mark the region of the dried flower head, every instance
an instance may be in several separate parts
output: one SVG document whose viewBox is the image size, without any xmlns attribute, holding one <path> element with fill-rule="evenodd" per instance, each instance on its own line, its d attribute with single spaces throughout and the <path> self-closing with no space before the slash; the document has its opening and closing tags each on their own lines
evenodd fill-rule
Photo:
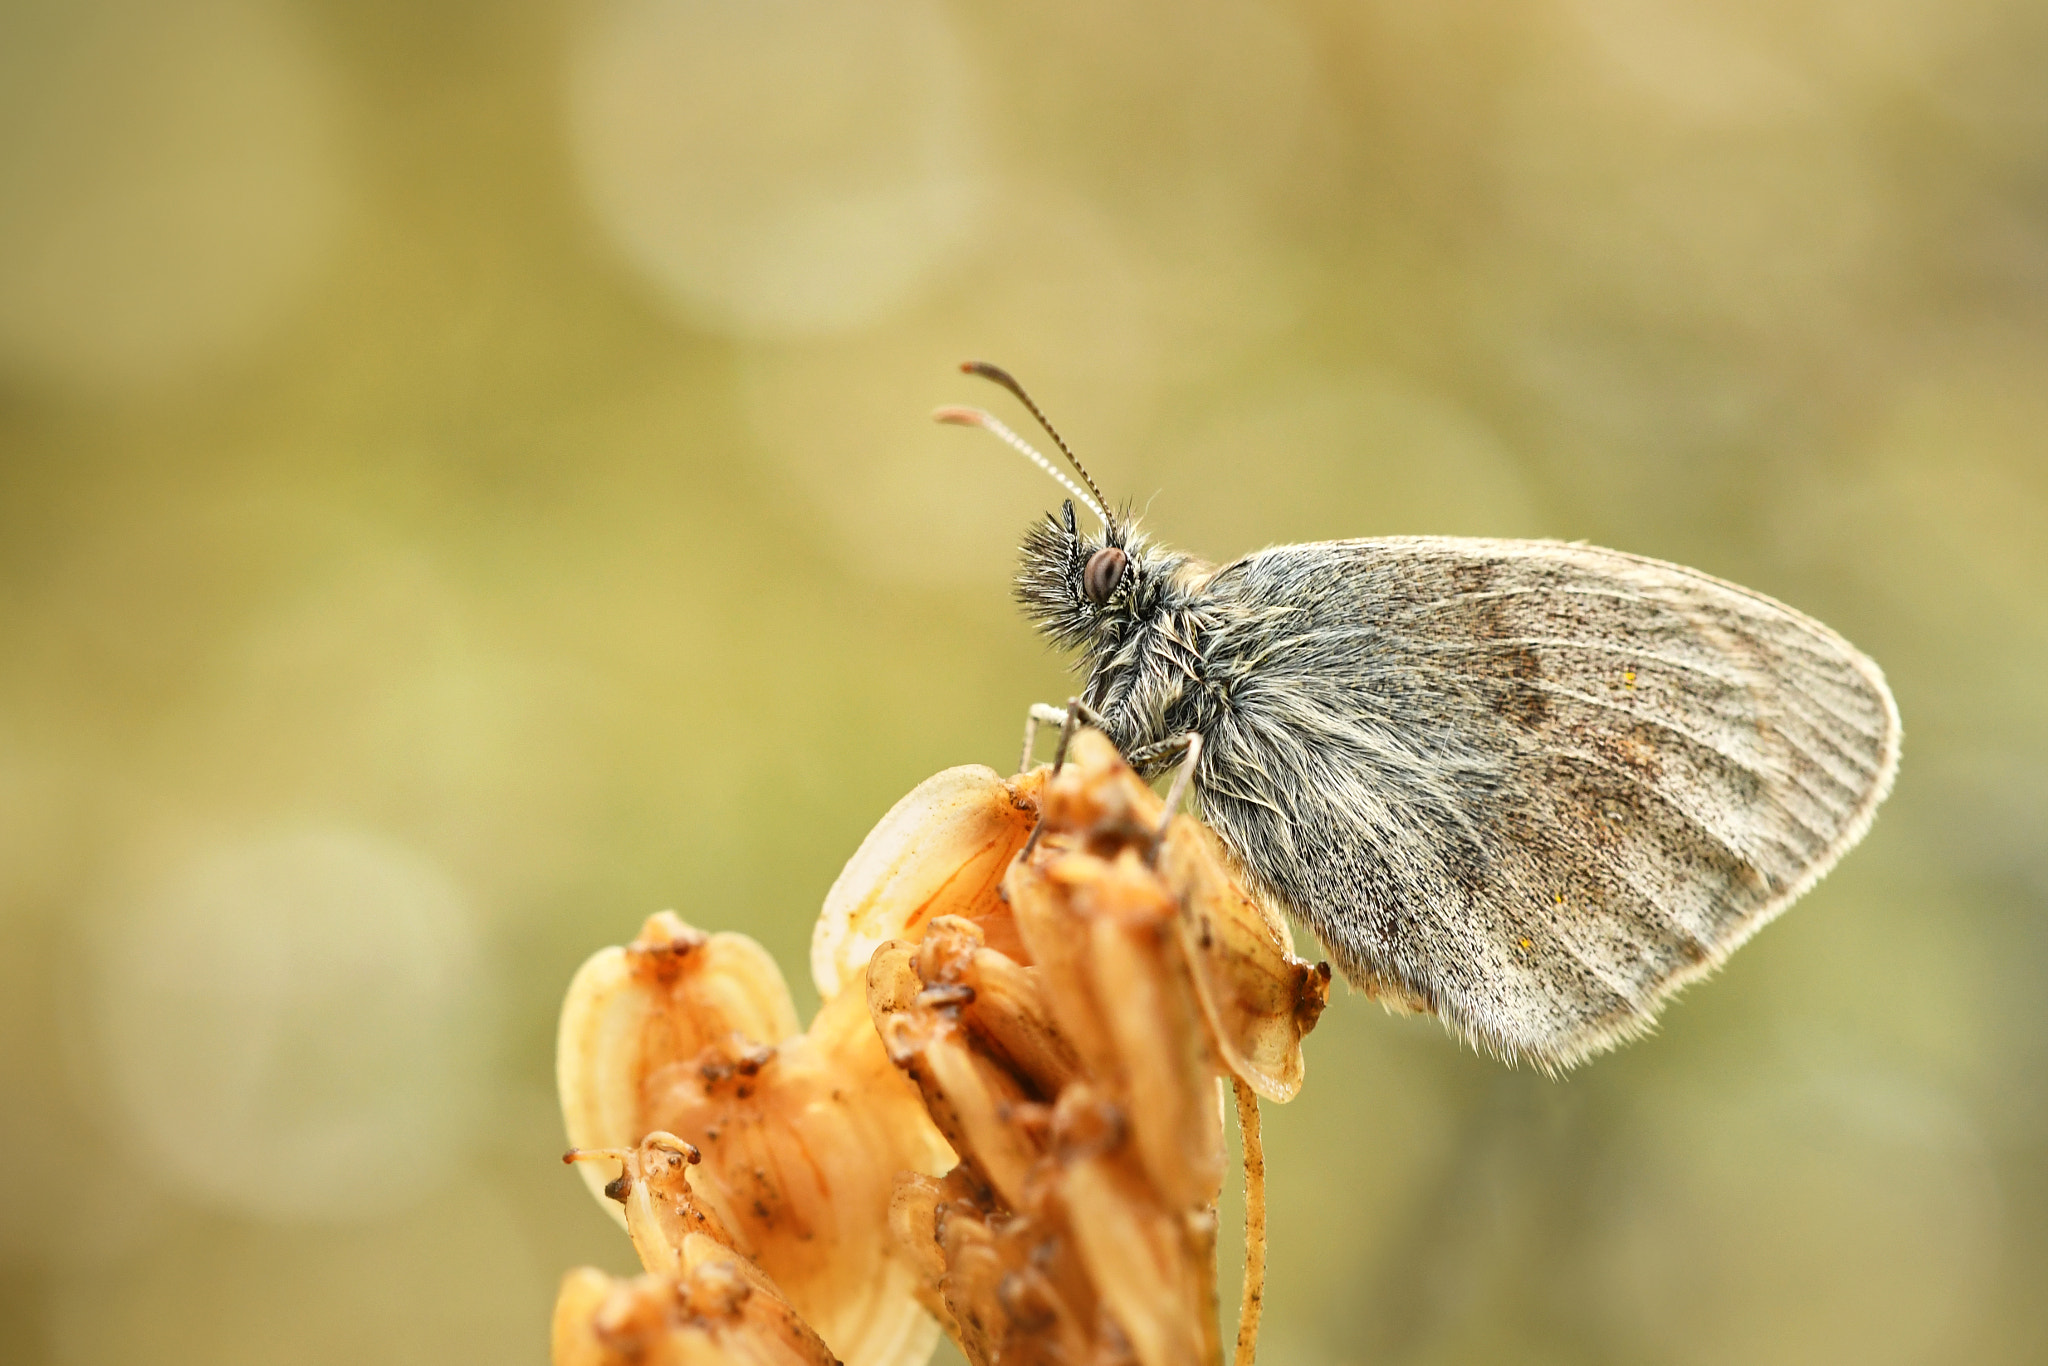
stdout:
<svg viewBox="0 0 2048 1366">
<path fill-rule="evenodd" d="M 907 1173 L 900 1181 L 894 1218 L 899 1239 L 920 1260 L 926 1301 L 976 1364 L 1042 1361 L 1194 1366 L 1216 1360 L 1215 1214 L 1225 1157 L 1217 1093 L 1220 1074 L 1284 1099 L 1301 1084 L 1300 1042 L 1327 1000 L 1328 973 L 1292 958 L 1285 930 L 1239 891 L 1199 825 L 1180 819 L 1160 839 L 1161 803 L 1099 736 L 1084 732 L 1041 792 L 1042 835 L 1004 877 L 1006 917 L 931 920 L 921 940 L 883 944 L 869 966 L 869 1005 L 890 1055 L 919 1084 L 932 1115 L 963 1162 L 942 1181 Z M 1016 940 L 1010 953 L 990 946 L 995 934 Z"/>
<path fill-rule="evenodd" d="M 621 1164 L 618 1177 L 589 1172 L 593 1188 L 623 1216 L 648 1274 L 627 1282 L 579 1271 L 565 1283 L 555 1322 L 557 1362 L 633 1361 L 685 1350 L 791 1361 L 820 1346 L 855 1366 L 913 1366 L 930 1351 L 935 1317 L 976 1363 L 1056 1361 L 1192 1366 L 1219 1359 L 1214 1290 L 1215 1206 L 1225 1164 L 1217 1081 L 1235 1078 L 1242 1117 L 1256 1125 L 1255 1093 L 1284 1101 L 1302 1084 L 1301 1042 L 1327 999 L 1329 971 L 1294 958 L 1284 922 L 1243 894 L 1214 840 L 1195 822 L 1177 818 L 1161 837 L 1161 803 L 1100 736 L 1081 732 L 1057 775 L 1043 768 L 1006 782 L 985 768 L 950 769 L 919 786 L 881 821 L 831 890 L 813 938 L 812 969 L 826 1001 L 809 1031 L 797 1035 L 784 982 L 759 947 L 740 935 L 702 935 L 669 914 L 653 917 L 632 947 L 602 951 L 579 972 L 564 1009 L 558 1067 L 571 1140 Z"/>
<path fill-rule="evenodd" d="M 632 946 L 599 952 L 578 972 L 565 1003 L 558 1040 L 558 1079 L 569 1136 L 579 1149 L 638 1148 L 655 1132 L 684 1136 L 703 1156 L 688 1172 L 693 1205 L 718 1225 L 713 1237 L 757 1266 L 840 1357 L 856 1366 L 903 1366 L 927 1357 L 937 1334 L 910 1294 L 912 1277 L 886 1234 L 887 1210 L 898 1171 L 945 1171 L 953 1159 L 918 1102 L 883 1054 L 858 996 L 827 1001 L 809 1031 L 797 1034 L 787 988 L 766 952 L 745 936 L 701 933 L 667 912 L 650 918 Z M 644 1162 L 627 1170 L 629 1200 L 606 1203 L 624 1218 L 649 1272 L 668 1272 L 676 1263 L 651 1220 L 635 1228 L 632 1201 L 649 1190 Z M 585 1176 L 602 1197 L 609 1174 L 592 1166 Z"/>
</svg>

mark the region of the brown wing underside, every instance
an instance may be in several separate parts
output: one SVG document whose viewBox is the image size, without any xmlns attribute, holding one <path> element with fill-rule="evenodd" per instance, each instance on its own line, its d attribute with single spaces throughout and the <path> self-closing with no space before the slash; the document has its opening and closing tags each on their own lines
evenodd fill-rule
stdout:
<svg viewBox="0 0 2048 1366">
<path fill-rule="evenodd" d="M 1214 824 L 1266 884 L 1316 931 L 1351 979 L 1424 1004 L 1473 1039 L 1506 1054 L 1565 1066 L 1647 1027 L 1662 998 L 1712 967 L 1822 875 L 1864 832 L 1896 769 L 1898 713 L 1875 665 L 1822 625 L 1767 598 L 1683 568 L 1586 546 L 1421 538 L 1285 548 L 1249 558 L 1217 578 L 1245 604 L 1290 599 L 1299 609 L 1266 617 L 1263 684 L 1278 703 L 1224 726 L 1203 800 Z M 1293 753 L 1337 762 L 1325 781 L 1269 781 Z"/>
</svg>

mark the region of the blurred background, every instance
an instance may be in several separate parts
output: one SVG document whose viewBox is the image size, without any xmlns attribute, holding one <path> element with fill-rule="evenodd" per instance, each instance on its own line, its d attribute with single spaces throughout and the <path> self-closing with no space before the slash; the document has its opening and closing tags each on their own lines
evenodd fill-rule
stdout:
<svg viewBox="0 0 2048 1366">
<path fill-rule="evenodd" d="M 1554 1083 L 1341 996 L 1311 1042 L 1308 1089 L 1268 1118 L 1275 1191 L 1267 1363 L 2036 1363 L 2048 1350 L 2048 40 L 2039 0 L 1376 0 L 998 4 L 821 0 L 5 0 L 0 5 L 0 1357 L 11 1363 L 541 1361 L 556 1277 L 574 1263 L 630 1268 L 627 1244 L 564 1168 L 551 1079 L 554 1011 L 578 961 L 663 907 L 764 941 L 809 1009 L 808 926 L 839 865 L 897 796 L 945 765 L 1013 762 L 1025 707 L 1069 685 L 1008 602 L 1014 542 L 1058 491 L 991 440 L 927 422 L 935 404 L 1008 402 L 953 367 L 981 355 L 1023 375 L 1106 484 L 1169 542 L 1222 558 L 1275 541 L 1412 532 L 1587 538 L 1749 583 L 1831 622 L 1888 669 L 1907 723 L 1903 777 L 1865 846 L 1643 1042 Z"/>
</svg>

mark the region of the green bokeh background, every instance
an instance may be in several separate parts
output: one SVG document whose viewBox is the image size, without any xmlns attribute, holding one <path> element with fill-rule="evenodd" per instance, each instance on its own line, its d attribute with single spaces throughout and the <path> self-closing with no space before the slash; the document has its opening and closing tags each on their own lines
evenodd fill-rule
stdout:
<svg viewBox="0 0 2048 1366">
<path fill-rule="evenodd" d="M 626 1243 L 556 1159 L 552 1020 L 574 966 L 660 907 L 762 939 L 813 1005 L 803 965 L 811 916 L 841 863 L 894 798 L 942 766 L 1011 762 L 1025 706 L 1069 685 L 1008 604 L 1010 548 L 1056 491 L 991 441 L 925 420 L 934 405 L 1002 399 L 952 369 L 970 355 L 1010 365 L 1163 539 L 1220 557 L 1277 541 L 1406 531 L 1586 538 L 1744 581 L 1831 622 L 1887 668 L 1907 723 L 1901 783 L 1863 848 L 1641 1043 L 1556 1082 L 1470 1054 L 1435 1028 L 1339 996 L 1312 1041 L 1306 1092 L 1268 1115 L 1273 1187 L 1267 1363 L 2022 1363 L 2048 1351 L 2048 10 L 2035 0 L 975 3 L 929 0 L 0 1 L 0 1358 L 12 1363 L 542 1361 L 555 1278 L 577 1262 L 628 1268 Z"/>
</svg>

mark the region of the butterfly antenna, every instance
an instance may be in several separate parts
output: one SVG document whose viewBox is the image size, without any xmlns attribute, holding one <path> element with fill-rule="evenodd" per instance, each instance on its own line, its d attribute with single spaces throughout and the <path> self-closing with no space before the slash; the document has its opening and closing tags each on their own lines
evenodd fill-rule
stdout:
<svg viewBox="0 0 2048 1366">
<path fill-rule="evenodd" d="M 1110 520 L 1101 505 L 1049 460 L 1004 424 L 983 410 L 961 407 L 944 407 L 933 412 L 933 420 L 948 424 L 978 427 L 990 432 L 1021 453 L 1056 481 L 1107 525 Z"/>
<path fill-rule="evenodd" d="M 1108 501 L 1074 453 L 1019 382 L 1007 371 L 990 363 L 979 361 L 962 362 L 961 371 L 992 381 L 1009 391 L 1022 403 L 1055 443 L 1094 496 L 1093 501 L 1106 526 L 1112 521 L 1105 512 Z"/>
</svg>

